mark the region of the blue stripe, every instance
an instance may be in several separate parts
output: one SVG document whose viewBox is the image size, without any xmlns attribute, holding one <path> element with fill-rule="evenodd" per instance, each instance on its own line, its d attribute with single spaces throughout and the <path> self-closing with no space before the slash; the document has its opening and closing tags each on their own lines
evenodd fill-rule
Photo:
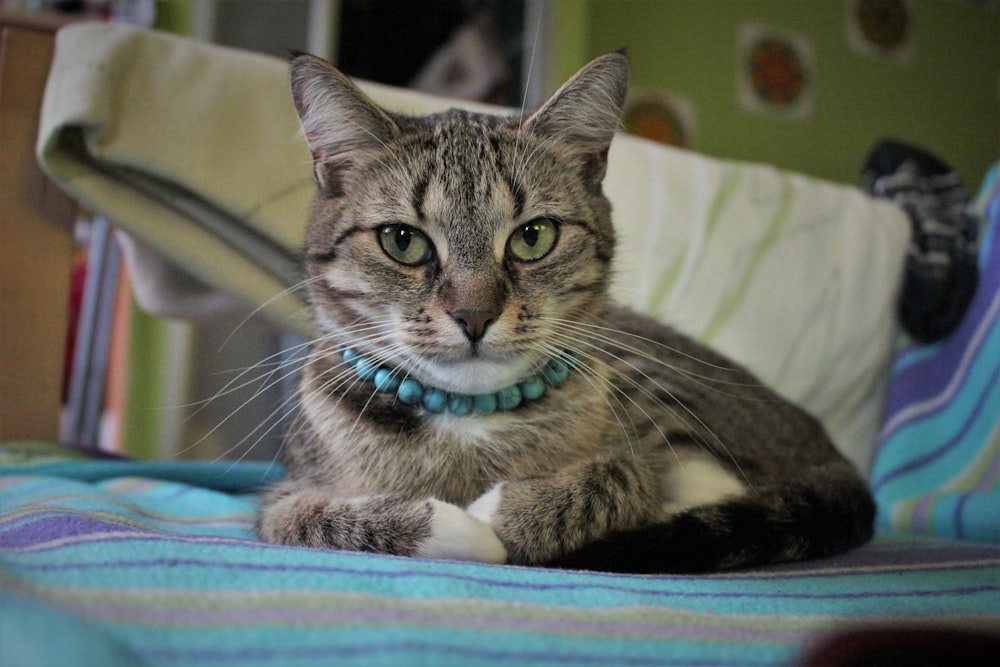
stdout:
<svg viewBox="0 0 1000 667">
<path fill-rule="evenodd" d="M 994 361 L 1000 359 L 1000 326 L 995 326 L 978 357 L 972 362 L 968 375 L 954 398 L 942 410 L 926 414 L 898 428 L 893 436 L 881 445 L 871 475 L 872 489 L 880 497 L 893 497 L 897 494 L 912 492 L 912 486 L 903 490 L 900 485 L 922 484 L 919 488 L 935 489 L 966 465 L 974 453 L 980 449 L 1000 413 L 1000 397 L 997 390 L 1000 366 Z"/>
<path fill-rule="evenodd" d="M 579 636 L 561 650 L 554 650 L 542 639 L 518 633 L 516 647 L 507 633 L 474 633 L 464 638 L 465 633 L 453 631 L 420 632 L 390 628 L 371 631 L 345 633 L 339 642 L 328 636 L 297 646 L 275 648 L 268 645 L 259 645 L 248 636 L 250 646 L 225 649 L 210 645 L 203 647 L 174 647 L 144 651 L 144 655 L 157 661 L 171 663 L 195 661 L 199 663 L 235 662 L 241 664 L 267 663 L 290 659 L 316 661 L 321 664 L 377 666 L 382 665 L 470 665 L 614 665 L 700 667 L 719 665 L 783 665 L 796 654 L 793 649 L 777 646 L 756 646 L 742 642 L 733 647 L 713 646 L 714 657 L 684 658 L 677 656 L 703 653 L 707 642 L 649 642 L 630 638 L 626 641 L 595 641 Z"/>
<path fill-rule="evenodd" d="M 171 483 L 132 486 L 125 480 L 106 479 L 93 484 L 9 480 L 0 515 L 0 583 L 27 595 L 41 615 L 20 615 L 17 604 L 0 609 L 18 639 L 27 619 L 60 639 L 71 664 L 112 664 L 191 665 L 214 664 L 265 665 L 563 665 L 788 665 L 818 630 L 848 619 L 872 622 L 958 615 L 985 623 L 1000 619 L 1000 550 L 986 545 L 888 539 L 835 559 L 766 570 L 710 576 L 626 576 L 422 560 L 274 546 L 254 540 L 248 525 L 241 529 L 248 540 L 226 538 L 233 507 L 252 512 L 254 499 Z M 452 603 L 460 620 L 435 612 L 440 601 Z M 837 566 L 837 576 L 815 576 L 814 568 Z M 412 613 L 395 613 L 394 601 L 405 602 Z M 125 657 L 108 661 L 107 652 L 120 648 Z M 538 613 L 557 622 L 531 625 Z M 666 623 L 644 634 L 643 622 Z M 84 633 L 71 631 L 78 621 L 86 625 Z M 205 622 L 217 607 L 224 612 Z"/>
<path fill-rule="evenodd" d="M 643 587 L 594 582 L 588 575 L 565 574 L 561 577 L 521 569 L 478 566 L 479 573 L 461 574 L 454 571 L 469 568 L 458 564 L 425 563 L 419 570 L 382 557 L 317 554 L 324 563 L 264 564 L 258 551 L 251 560 L 240 549 L 221 545 L 210 547 L 211 558 L 176 555 L 177 545 L 140 543 L 142 552 L 168 552 L 154 558 L 122 558 L 122 546 L 115 547 L 114 557 L 91 560 L 95 556 L 88 547 L 68 549 L 59 562 L 8 562 L 9 570 L 30 581 L 37 581 L 61 588 L 88 588 L 98 581 L 107 589 L 140 590 L 147 580 L 154 589 L 162 586 L 205 593 L 242 590 L 247 587 L 259 592 L 280 592 L 300 584 L 315 592 L 349 592 L 421 599 L 476 597 L 485 596 L 494 601 L 524 604 L 562 605 L 598 609 L 665 601 L 675 608 L 723 613 L 742 613 L 750 606 L 779 603 L 790 612 L 807 615 L 848 606 L 854 611 L 876 614 L 891 599 L 894 611 L 920 614 L 928 598 L 950 597 L 961 600 L 968 613 L 986 613 L 1000 596 L 1000 566 L 987 567 L 975 572 L 946 570 L 936 574 L 932 582 L 922 572 L 903 572 L 891 577 L 864 574 L 829 579 L 786 580 L 778 587 L 774 579 L 731 582 L 676 577 L 649 578 Z M 357 559 L 365 561 L 354 566 L 333 564 Z"/>
</svg>

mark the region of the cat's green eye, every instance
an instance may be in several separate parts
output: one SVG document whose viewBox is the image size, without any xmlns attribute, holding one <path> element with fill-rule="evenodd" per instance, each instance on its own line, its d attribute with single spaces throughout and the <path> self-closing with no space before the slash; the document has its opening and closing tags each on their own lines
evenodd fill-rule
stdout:
<svg viewBox="0 0 1000 667">
<path fill-rule="evenodd" d="M 395 261 L 408 266 L 417 266 L 430 260 L 433 255 L 433 246 L 425 234 L 410 226 L 396 223 L 384 225 L 377 232 L 379 243 L 386 254 Z"/>
<path fill-rule="evenodd" d="M 554 247 L 558 238 L 558 228 L 552 220 L 542 218 L 538 218 L 522 225 L 510 236 L 508 243 L 509 253 L 517 260 L 528 262 L 539 260 L 548 254 Z"/>
</svg>

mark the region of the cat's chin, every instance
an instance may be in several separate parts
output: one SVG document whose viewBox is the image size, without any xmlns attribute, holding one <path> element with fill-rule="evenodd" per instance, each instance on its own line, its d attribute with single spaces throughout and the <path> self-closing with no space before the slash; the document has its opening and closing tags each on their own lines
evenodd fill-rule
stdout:
<svg viewBox="0 0 1000 667">
<path fill-rule="evenodd" d="M 538 364 L 526 359 L 493 359 L 486 357 L 473 357 L 460 361 L 428 364 L 419 370 L 423 383 L 451 392 L 471 395 L 495 392 L 522 381 L 536 371 Z"/>
</svg>

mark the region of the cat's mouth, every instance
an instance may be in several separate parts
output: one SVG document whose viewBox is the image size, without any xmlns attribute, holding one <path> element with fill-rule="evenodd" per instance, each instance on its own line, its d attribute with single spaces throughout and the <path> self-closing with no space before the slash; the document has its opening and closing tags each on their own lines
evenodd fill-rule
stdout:
<svg viewBox="0 0 1000 667">
<path fill-rule="evenodd" d="M 472 395 L 495 392 L 518 382 L 535 373 L 542 364 L 535 360 L 522 357 L 499 357 L 480 351 L 474 354 L 471 353 L 460 359 L 419 362 L 412 372 L 426 384 L 450 392 Z"/>
</svg>

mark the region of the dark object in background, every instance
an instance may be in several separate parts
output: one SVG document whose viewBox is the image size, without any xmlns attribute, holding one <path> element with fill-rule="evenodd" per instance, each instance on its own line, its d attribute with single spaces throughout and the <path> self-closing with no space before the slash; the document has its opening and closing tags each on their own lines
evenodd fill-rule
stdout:
<svg viewBox="0 0 1000 667">
<path fill-rule="evenodd" d="M 1000 652 L 1000 635 L 982 630 L 973 630 L 940 626 L 921 627 L 917 626 L 897 627 L 886 626 L 864 629 L 844 630 L 836 633 L 815 647 L 796 663 L 797 667 L 914 667 L 948 665 L 960 665 L 964 667 L 976 667 L 994 663 Z"/>
<path fill-rule="evenodd" d="M 969 196 L 957 173 L 933 155 L 919 148 L 894 141 L 886 141 L 877 145 L 867 157 L 864 168 L 864 184 L 867 191 L 876 196 L 889 198 L 902 207 L 910 218 L 912 231 L 899 307 L 899 316 L 905 331 L 919 342 L 929 343 L 945 337 L 958 326 L 975 292 L 978 283 L 977 220 L 968 213 Z"/>
<path fill-rule="evenodd" d="M 514 106 L 521 104 L 522 87 L 519 75 L 523 57 L 524 4 L 521 0 L 421 0 L 345 0 L 341 6 L 339 39 L 336 66 L 348 76 L 403 87 L 413 87 L 416 79 L 445 45 L 462 30 L 478 24 L 488 33 L 491 50 L 510 75 L 496 77 L 495 85 L 485 82 L 485 92 L 473 95 L 458 94 L 454 91 L 422 88 L 427 92 Z M 463 77 L 475 77 L 476 71 L 460 73 Z"/>
<path fill-rule="evenodd" d="M 431 55 L 466 19 L 463 0 L 420 0 L 401 2 L 394 0 L 349 0 L 341 5 L 341 27 L 337 60 L 337 67 L 349 76 L 401 87 L 405 87 Z"/>
</svg>

